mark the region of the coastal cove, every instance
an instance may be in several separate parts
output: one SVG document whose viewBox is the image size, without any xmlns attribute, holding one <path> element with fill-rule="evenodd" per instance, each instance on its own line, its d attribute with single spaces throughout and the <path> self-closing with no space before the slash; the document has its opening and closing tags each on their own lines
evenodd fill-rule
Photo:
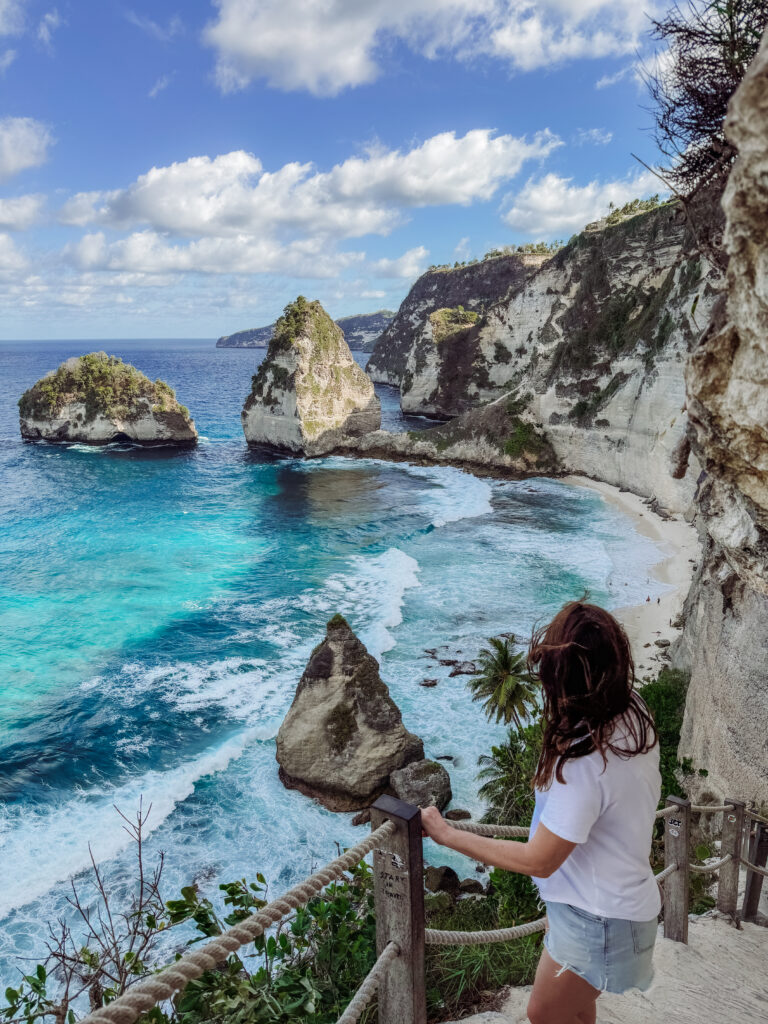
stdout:
<svg viewBox="0 0 768 1024">
<path fill-rule="evenodd" d="M 87 867 L 88 841 L 119 889 L 131 857 L 113 803 L 127 813 L 152 803 L 150 852 L 167 852 L 166 896 L 194 879 L 212 897 L 219 881 L 263 871 L 276 894 L 359 835 L 346 815 L 335 815 L 279 784 L 273 742 L 304 665 L 332 612 L 345 614 L 375 657 L 409 728 L 424 738 L 427 757 L 448 757 L 456 805 L 477 812 L 476 758 L 503 734 L 469 698 L 465 679 L 439 660 L 471 659 L 489 636 L 510 630 L 525 639 L 535 623 L 584 590 L 609 607 L 675 618 L 667 602 L 684 597 L 695 546 L 665 562 L 686 523 L 662 521 L 638 501 L 632 516 L 582 481 L 481 479 L 451 467 L 423 467 L 338 456 L 307 462 L 247 450 L 238 415 L 262 352 L 213 348 L 213 341 L 3 344 L 0 450 L 2 688 L 0 716 L 0 854 L 9 871 L 0 900 L 0 980 L 14 980 L 14 956 L 40 955 L 45 921 L 65 912 L 66 882 Z M 24 443 L 19 440 L 16 400 L 24 389 L 67 357 L 102 347 L 171 384 L 193 412 L 201 438 L 196 451 Z M 401 417 L 393 389 L 377 385 L 386 430 L 419 429 L 427 421 Z M 455 866 L 466 874 L 472 867 L 457 857 Z M 424 678 L 437 678 L 437 687 L 420 687 Z"/>
</svg>

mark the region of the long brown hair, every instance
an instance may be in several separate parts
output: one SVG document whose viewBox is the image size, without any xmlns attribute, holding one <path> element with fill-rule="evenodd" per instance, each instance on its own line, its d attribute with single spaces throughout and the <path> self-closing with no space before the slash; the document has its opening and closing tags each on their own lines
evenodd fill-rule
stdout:
<svg viewBox="0 0 768 1024">
<path fill-rule="evenodd" d="M 554 778 L 564 784 L 563 767 L 567 761 L 599 750 L 606 765 L 608 749 L 624 759 L 651 750 L 658 740 L 652 716 L 645 703 L 634 688 L 635 674 L 629 641 L 620 623 L 604 609 L 584 601 L 575 601 L 565 605 L 549 624 L 534 633 L 528 656 L 529 669 L 542 685 L 544 726 L 543 747 L 532 785 L 546 790 Z M 613 737 L 614 728 L 623 725 Z"/>
</svg>

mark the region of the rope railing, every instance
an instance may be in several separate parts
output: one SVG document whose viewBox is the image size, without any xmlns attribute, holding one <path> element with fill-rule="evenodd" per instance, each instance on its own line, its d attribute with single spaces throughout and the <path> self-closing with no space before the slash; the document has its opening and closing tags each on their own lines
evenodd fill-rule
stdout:
<svg viewBox="0 0 768 1024">
<path fill-rule="evenodd" d="M 740 863 L 744 865 L 750 871 L 752 871 L 764 877 L 768 878 L 768 869 L 757 865 L 744 858 L 740 858 Z"/>
<path fill-rule="evenodd" d="M 530 827 L 518 826 L 498 825 L 482 823 L 471 821 L 456 821 L 451 823 L 452 827 L 458 830 L 465 831 L 484 836 L 502 838 L 517 838 L 530 836 Z"/>
<path fill-rule="evenodd" d="M 545 915 L 537 920 L 513 927 L 503 929 L 474 931 L 470 932 L 447 930 L 425 929 L 425 940 L 428 945 L 478 945 L 487 943 L 512 941 L 519 938 L 542 931 L 546 928 L 547 919 Z"/>
<path fill-rule="evenodd" d="M 733 858 L 731 854 L 728 854 L 714 862 L 706 864 L 700 864 L 688 863 L 689 870 L 695 873 L 704 874 L 717 871 L 725 865 L 731 862 Z"/>
<path fill-rule="evenodd" d="M 670 816 L 677 811 L 677 808 L 673 805 L 664 808 L 656 811 L 655 816 L 656 819 L 662 819 L 666 818 Z"/>
<path fill-rule="evenodd" d="M 659 885 L 668 877 L 673 874 L 679 869 L 679 865 L 675 862 L 667 866 L 661 871 L 654 875 L 655 880 Z"/>
<path fill-rule="evenodd" d="M 707 804 L 703 805 L 691 805 L 690 808 L 691 812 L 698 813 L 709 813 L 726 812 L 734 810 L 734 805 L 729 803 L 730 804 L 716 805 Z"/>
<path fill-rule="evenodd" d="M 203 945 L 187 951 L 175 961 L 133 985 L 111 1003 L 92 1012 L 80 1024 L 132 1024 L 157 1005 L 168 1001 L 191 981 L 225 963 L 230 955 L 266 933 L 270 928 L 320 894 L 324 889 L 372 852 L 378 957 L 336 1024 L 357 1024 L 377 997 L 380 1021 L 390 1024 L 425 1024 L 424 946 L 468 946 L 513 941 L 546 930 L 546 916 L 511 927 L 469 932 L 426 928 L 423 900 L 422 828 L 419 808 L 385 796 L 372 806 L 372 830 L 366 838 L 273 901 Z M 740 865 L 747 869 L 747 888 L 742 919 L 754 919 L 762 878 L 768 877 L 765 861 L 768 832 L 761 818 L 737 800 L 721 804 L 692 805 L 686 800 L 669 796 L 667 806 L 655 813 L 656 819 L 664 819 L 665 867 L 654 876 L 658 886 L 665 884 L 664 935 L 686 943 L 690 874 L 718 874 L 718 910 L 735 916 Z M 708 863 L 690 863 L 691 813 L 723 813 L 721 851 L 725 855 Z M 456 830 L 497 838 L 524 838 L 530 836 L 530 827 L 461 821 L 451 823 Z M 741 855 L 745 823 L 748 833 L 754 831 L 748 859 Z"/>
<path fill-rule="evenodd" d="M 341 878 L 347 870 L 356 865 L 384 839 L 393 834 L 396 825 L 388 820 L 359 843 L 284 894 L 204 945 L 182 955 L 178 960 L 131 987 L 111 1003 L 96 1010 L 87 1016 L 80 1024 L 133 1024 L 142 1015 L 180 991 L 191 981 L 225 961 L 230 954 L 259 937 L 268 929 L 293 911 L 305 905 L 329 884 Z"/>
<path fill-rule="evenodd" d="M 356 1024 L 375 995 L 387 967 L 393 960 L 400 956 L 400 948 L 396 942 L 389 942 L 379 956 L 342 1015 L 338 1020 L 336 1024 Z"/>
</svg>

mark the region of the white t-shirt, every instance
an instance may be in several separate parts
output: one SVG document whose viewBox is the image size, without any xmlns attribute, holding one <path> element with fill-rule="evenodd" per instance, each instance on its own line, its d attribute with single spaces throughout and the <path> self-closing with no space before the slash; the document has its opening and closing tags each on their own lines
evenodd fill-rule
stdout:
<svg viewBox="0 0 768 1024">
<path fill-rule="evenodd" d="M 649 862 L 654 816 L 660 796 L 659 750 L 658 743 L 651 751 L 624 759 L 607 750 L 607 766 L 598 751 L 567 761 L 563 767 L 564 785 L 553 779 L 550 789 L 536 792 L 536 804 L 530 831 L 531 838 L 540 822 L 553 833 L 577 845 L 562 865 L 547 878 L 534 878 L 543 900 L 569 904 L 599 916 L 638 921 L 648 921 L 660 912 L 660 896 Z"/>
</svg>

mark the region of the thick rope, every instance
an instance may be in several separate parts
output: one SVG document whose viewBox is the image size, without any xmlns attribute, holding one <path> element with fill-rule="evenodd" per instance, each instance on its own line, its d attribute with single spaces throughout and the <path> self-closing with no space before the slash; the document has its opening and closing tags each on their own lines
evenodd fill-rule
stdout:
<svg viewBox="0 0 768 1024">
<path fill-rule="evenodd" d="M 768 868 L 758 866 L 743 858 L 741 858 L 741 863 L 750 871 L 756 872 L 764 877 L 768 877 Z"/>
<path fill-rule="evenodd" d="M 544 930 L 546 926 L 547 918 L 543 917 L 538 920 L 510 928 L 487 931 L 478 931 L 468 932 L 425 929 L 425 942 L 429 945 L 477 945 L 492 942 L 504 942 L 509 941 Z"/>
<path fill-rule="evenodd" d="M 400 947 L 394 942 L 389 942 L 385 947 L 344 1012 L 338 1020 L 336 1024 L 356 1024 L 362 1014 L 371 1001 L 377 990 L 385 970 L 389 963 L 400 955 Z"/>
<path fill-rule="evenodd" d="M 457 821 L 451 823 L 452 827 L 462 831 L 466 831 L 475 834 L 492 837 L 527 837 L 530 833 L 529 827 L 486 824 L 470 821 Z"/>
<path fill-rule="evenodd" d="M 678 863 L 672 863 L 654 876 L 655 880 L 660 884 L 668 877 L 678 870 Z"/>
<path fill-rule="evenodd" d="M 703 813 L 713 813 L 730 811 L 734 809 L 734 804 L 726 804 L 722 805 L 690 805 L 690 812 Z"/>
<path fill-rule="evenodd" d="M 655 816 L 656 819 L 665 818 L 670 816 L 681 809 L 676 805 L 670 805 L 660 810 L 656 811 Z"/>
<path fill-rule="evenodd" d="M 294 910 L 305 905 L 329 884 L 343 876 L 345 872 L 358 863 L 383 839 L 392 834 L 397 829 L 393 821 L 386 821 L 365 839 L 275 900 L 204 945 L 184 954 L 177 961 L 131 987 L 113 1002 L 89 1014 L 80 1024 L 131 1024 L 157 1004 L 169 999 L 193 980 L 225 961 L 230 954 L 260 936 L 269 928 Z"/>
<path fill-rule="evenodd" d="M 689 864 L 690 871 L 703 874 L 717 871 L 723 866 L 728 863 L 733 859 L 731 854 L 728 854 L 716 862 L 704 865 Z"/>
<path fill-rule="evenodd" d="M 745 809 L 744 815 L 750 818 L 755 821 L 759 822 L 763 824 L 768 825 L 768 818 L 762 816 L 754 811 L 748 810 Z"/>
</svg>

